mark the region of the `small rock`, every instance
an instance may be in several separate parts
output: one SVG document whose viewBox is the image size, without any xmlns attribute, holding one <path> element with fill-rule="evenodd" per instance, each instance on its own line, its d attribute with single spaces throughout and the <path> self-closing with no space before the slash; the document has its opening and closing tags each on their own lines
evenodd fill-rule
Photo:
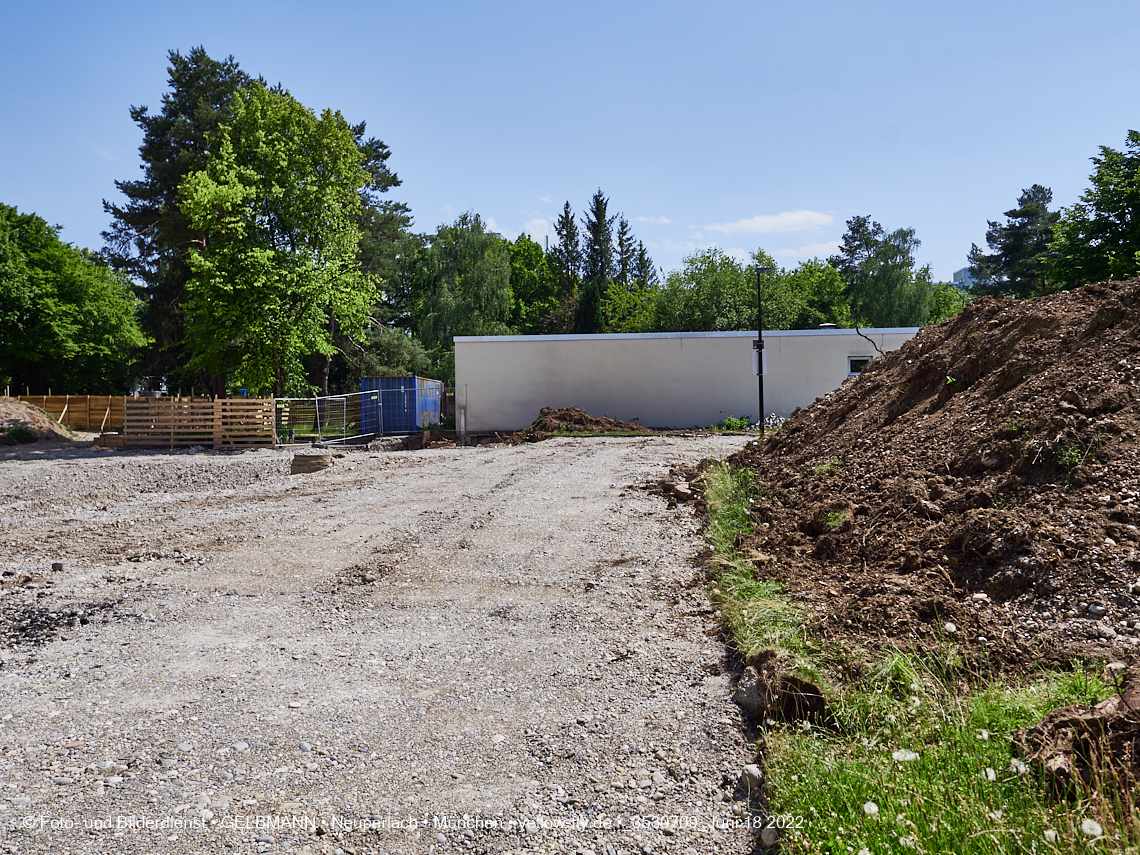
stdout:
<svg viewBox="0 0 1140 855">
<path fill-rule="evenodd" d="M 491 740 L 494 744 L 498 745 L 505 741 L 506 737 L 501 734 L 496 734 L 492 736 Z"/>
<path fill-rule="evenodd" d="M 447 841 L 446 836 L 442 833 L 437 833 L 435 837 L 436 842 L 440 845 L 446 845 Z"/>
<path fill-rule="evenodd" d="M 666 778 L 664 774 L 658 771 L 653 773 L 651 777 L 652 782 L 659 785 L 665 782 Z"/>
<path fill-rule="evenodd" d="M 234 776 L 231 772 L 224 770 L 220 770 L 215 773 L 218 779 L 224 781 L 228 781 L 232 780 Z"/>
<path fill-rule="evenodd" d="M 62 562 L 52 562 L 51 567 L 52 571 L 57 572 L 62 572 L 64 568 Z"/>
<path fill-rule="evenodd" d="M 275 843 L 275 838 L 270 835 L 263 834 L 259 835 L 255 838 L 255 842 L 272 844 Z"/>
<path fill-rule="evenodd" d="M 294 709 L 303 707 L 301 702 L 293 701 L 288 703 L 289 707 Z"/>
<path fill-rule="evenodd" d="M 773 701 L 756 668 L 749 665 L 744 671 L 737 686 L 734 696 L 735 703 L 754 718 L 761 718 Z"/>
<path fill-rule="evenodd" d="M 740 785 L 745 789 L 755 789 L 761 787 L 763 783 L 763 776 L 762 771 L 757 764 L 749 764 L 742 767 L 740 778 Z"/>
<path fill-rule="evenodd" d="M 15 796 L 8 799 L 15 807 L 25 807 L 31 805 L 31 798 L 27 796 Z"/>
<path fill-rule="evenodd" d="M 313 750 L 312 746 L 308 742 L 302 741 L 298 745 L 298 749 L 302 752 L 309 752 Z"/>
<path fill-rule="evenodd" d="M 1097 627 L 1096 634 L 1099 638 L 1107 640 L 1116 638 L 1118 633 L 1110 626 L 1101 625 Z"/>
<path fill-rule="evenodd" d="M 1088 614 L 1097 617 L 1104 616 L 1107 612 L 1106 607 L 1098 604 L 1090 604 L 1087 609 Z"/>
<path fill-rule="evenodd" d="M 367 573 L 362 577 L 364 583 L 372 583 L 377 581 L 376 575 L 372 573 Z"/>
<path fill-rule="evenodd" d="M 249 746 L 247 743 L 239 741 L 232 744 L 230 747 L 233 751 L 238 752 L 242 752 L 248 750 Z"/>
<path fill-rule="evenodd" d="M 687 501 L 693 497 L 693 492 L 690 486 L 687 482 L 682 481 L 673 485 L 672 491 L 678 499 Z"/>
<path fill-rule="evenodd" d="M 57 777 L 53 779 L 53 783 L 63 786 L 68 785 L 73 783 L 73 779 L 66 777 Z"/>
<path fill-rule="evenodd" d="M 186 752 L 190 752 L 192 749 L 192 745 L 187 742 L 182 742 L 176 746 L 179 751 Z"/>
<path fill-rule="evenodd" d="M 976 602 L 989 602 L 989 598 L 987 594 L 983 592 L 972 595 L 971 599 Z"/>
<path fill-rule="evenodd" d="M 779 840 L 779 829 L 767 825 L 761 829 L 761 842 L 764 847 L 773 847 Z"/>
</svg>

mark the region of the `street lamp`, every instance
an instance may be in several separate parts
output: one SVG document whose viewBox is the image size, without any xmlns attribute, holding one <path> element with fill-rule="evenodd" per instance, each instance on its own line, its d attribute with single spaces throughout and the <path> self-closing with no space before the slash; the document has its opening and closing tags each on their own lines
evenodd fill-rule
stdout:
<svg viewBox="0 0 1140 855">
<path fill-rule="evenodd" d="M 774 272 L 775 267 L 757 267 L 756 271 L 757 275 L 758 335 L 758 339 L 754 341 L 753 348 L 755 352 L 755 362 L 758 379 L 759 413 L 759 427 L 761 438 L 764 434 L 764 353 L 761 284 L 762 274 Z"/>
</svg>

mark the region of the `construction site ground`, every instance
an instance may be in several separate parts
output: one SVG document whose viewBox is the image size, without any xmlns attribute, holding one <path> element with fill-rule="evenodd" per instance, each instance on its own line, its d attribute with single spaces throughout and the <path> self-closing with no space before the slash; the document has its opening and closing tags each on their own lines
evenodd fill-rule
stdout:
<svg viewBox="0 0 1140 855">
<path fill-rule="evenodd" d="M 743 436 L 585 438 L 404 452 L 348 451 L 326 471 L 289 476 L 291 454 L 272 450 L 200 454 L 108 451 L 45 441 L 0 450 L 0 850 L 11 852 L 594 852 L 748 852 L 755 840 L 730 796 L 749 757 L 699 566 L 701 521 L 692 508 L 646 491 L 670 472 L 740 450 Z"/>
</svg>

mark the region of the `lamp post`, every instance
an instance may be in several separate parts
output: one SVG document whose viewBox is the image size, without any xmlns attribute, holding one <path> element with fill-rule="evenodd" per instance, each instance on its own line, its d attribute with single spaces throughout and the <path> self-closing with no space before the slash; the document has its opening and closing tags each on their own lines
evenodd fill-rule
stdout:
<svg viewBox="0 0 1140 855">
<path fill-rule="evenodd" d="M 774 272 L 775 267 L 757 267 L 756 271 L 757 275 L 758 337 L 753 346 L 757 354 L 758 394 L 759 400 L 759 427 L 761 438 L 764 434 L 764 353 L 763 330 L 761 286 L 761 276 L 766 273 Z"/>
</svg>

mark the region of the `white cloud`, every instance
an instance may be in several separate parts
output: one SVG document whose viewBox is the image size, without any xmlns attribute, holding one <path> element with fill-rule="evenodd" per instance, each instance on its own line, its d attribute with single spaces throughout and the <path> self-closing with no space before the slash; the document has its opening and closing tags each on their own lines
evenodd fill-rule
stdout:
<svg viewBox="0 0 1140 855">
<path fill-rule="evenodd" d="M 484 217 L 484 222 L 487 228 L 487 231 L 497 233 L 503 236 L 505 239 L 513 241 L 518 235 L 518 233 L 508 229 L 499 226 L 493 217 Z"/>
<path fill-rule="evenodd" d="M 539 201 L 546 203 L 550 203 L 551 201 L 551 197 L 549 196 L 544 196 L 539 198 Z"/>
<path fill-rule="evenodd" d="M 805 231 L 819 228 L 831 224 L 833 218 L 829 214 L 805 210 L 799 210 L 772 215 L 758 215 L 751 218 L 723 224 L 711 224 L 704 227 L 708 230 L 729 235 L 740 234 L 766 234 Z"/>
<path fill-rule="evenodd" d="M 815 243 L 792 249 L 777 250 L 772 252 L 773 256 L 781 259 L 806 260 L 813 258 L 825 258 L 838 252 L 840 245 L 839 240 L 821 243 Z"/>
<path fill-rule="evenodd" d="M 548 221 L 543 218 L 534 218 L 527 221 L 524 225 L 522 231 L 530 235 L 536 241 L 541 242 L 546 235 L 554 237 L 554 233 Z"/>
<path fill-rule="evenodd" d="M 664 216 L 658 217 L 649 217 L 639 216 L 635 218 L 636 222 L 659 224 L 667 225 L 672 223 L 672 221 Z"/>
</svg>

